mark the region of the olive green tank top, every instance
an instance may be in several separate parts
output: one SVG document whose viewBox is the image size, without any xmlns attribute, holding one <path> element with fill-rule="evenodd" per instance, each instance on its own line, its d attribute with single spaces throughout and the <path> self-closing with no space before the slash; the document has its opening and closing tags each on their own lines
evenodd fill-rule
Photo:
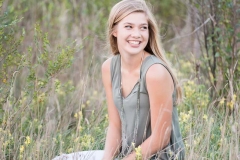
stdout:
<svg viewBox="0 0 240 160">
<path fill-rule="evenodd" d="M 112 57 L 111 64 L 111 73 L 112 91 L 114 103 L 117 108 L 121 120 L 122 128 L 122 141 L 121 152 L 119 156 L 120 158 L 130 153 L 133 149 L 133 142 L 136 148 L 138 146 L 143 142 L 151 135 L 150 106 L 149 97 L 146 85 L 146 74 L 150 66 L 154 64 L 161 64 L 169 71 L 165 64 L 161 60 L 155 56 L 151 55 L 145 58 L 142 64 L 140 71 L 140 78 L 133 88 L 129 95 L 124 98 L 121 92 L 121 65 L 120 54 L 119 54 Z M 184 159 L 184 146 L 181 135 L 180 130 L 176 105 L 173 102 L 172 123 L 172 129 L 170 141 L 169 145 L 167 146 L 152 157 L 152 159 L 162 159 L 167 160 L 176 158 L 180 159 Z M 174 92 L 172 96 L 174 102 L 176 101 L 176 92 L 174 88 Z"/>
</svg>

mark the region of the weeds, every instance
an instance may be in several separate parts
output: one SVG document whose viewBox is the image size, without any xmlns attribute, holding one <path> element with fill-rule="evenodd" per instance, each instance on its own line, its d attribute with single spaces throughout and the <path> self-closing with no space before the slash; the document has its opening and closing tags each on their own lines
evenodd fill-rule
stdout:
<svg viewBox="0 0 240 160">
<path fill-rule="evenodd" d="M 11 5 L 0 2 L 0 7 L 4 9 L 0 17 L 0 159 L 50 159 L 62 153 L 70 153 L 84 150 L 103 149 L 106 136 L 105 132 L 108 124 L 107 107 L 102 85 L 99 66 L 105 58 L 103 49 L 104 33 L 106 18 L 113 1 L 104 0 L 104 2 L 96 1 L 96 3 L 80 2 L 74 0 L 70 2 L 66 1 L 60 3 L 42 1 L 32 8 L 32 3 L 24 1 L 11 1 Z M 234 57 L 224 60 L 224 56 L 228 57 L 230 41 L 238 42 L 230 37 L 234 32 L 228 32 L 232 27 L 229 22 L 219 19 L 218 23 L 225 22 L 220 29 L 225 31 L 226 37 L 220 37 L 218 29 L 211 35 L 204 35 L 208 37 L 219 37 L 230 40 L 226 44 L 220 39 L 216 40 L 224 49 L 213 54 L 230 68 L 229 72 L 222 64 L 215 70 L 211 69 L 207 72 L 207 65 L 202 67 L 202 72 L 196 73 L 196 65 L 192 59 L 182 56 L 177 58 L 176 68 L 180 68 L 179 75 L 183 80 L 182 85 L 185 97 L 184 102 L 178 107 L 181 130 L 186 148 L 186 159 L 239 159 L 239 148 L 240 127 L 239 120 L 239 85 L 235 75 L 239 75 L 239 65 L 235 66 L 239 50 L 234 43 Z M 225 76 L 221 87 L 218 86 L 218 93 L 212 96 L 212 90 L 208 91 L 210 86 L 218 84 L 216 75 L 217 69 L 221 70 L 221 74 Z M 204 65 L 211 57 L 202 57 L 201 61 Z M 136 148 L 139 160 L 141 157 L 140 148 Z M 173 53 L 168 55 L 171 61 L 175 60 Z M 215 45 L 212 40 L 208 40 L 211 47 Z M 235 38 L 239 38 L 238 34 L 234 31 Z M 102 10 L 103 6 L 108 6 L 106 10 Z M 223 5 L 223 9 L 227 10 L 229 8 Z M 231 24 L 237 19 L 233 17 Z M 225 86 L 233 86 L 232 89 Z M 209 49 L 210 54 L 214 51 Z M 233 63 L 229 66 L 231 59 Z M 235 73 L 231 71 L 235 68 Z M 209 77 L 212 74 L 216 76 Z"/>
</svg>

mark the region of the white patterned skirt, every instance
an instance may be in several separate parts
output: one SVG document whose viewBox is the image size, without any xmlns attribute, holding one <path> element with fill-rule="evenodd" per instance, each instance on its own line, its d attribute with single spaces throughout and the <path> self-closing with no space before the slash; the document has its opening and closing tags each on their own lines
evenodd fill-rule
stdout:
<svg viewBox="0 0 240 160">
<path fill-rule="evenodd" d="M 104 153 L 104 151 L 102 150 L 94 150 L 90 151 L 87 151 L 77 152 L 69 154 L 63 154 L 60 156 L 54 158 L 53 160 L 102 160 Z"/>
</svg>

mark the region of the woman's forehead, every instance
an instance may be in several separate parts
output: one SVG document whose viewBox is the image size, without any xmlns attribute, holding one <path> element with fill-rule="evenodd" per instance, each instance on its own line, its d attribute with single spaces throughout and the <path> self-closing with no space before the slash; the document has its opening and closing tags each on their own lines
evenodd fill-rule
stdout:
<svg viewBox="0 0 240 160">
<path fill-rule="evenodd" d="M 134 24 L 142 24 L 147 25 L 148 23 L 148 19 L 145 13 L 141 12 L 134 12 L 130 14 L 123 18 L 120 22 L 120 23 L 125 24 L 125 23 Z"/>
</svg>

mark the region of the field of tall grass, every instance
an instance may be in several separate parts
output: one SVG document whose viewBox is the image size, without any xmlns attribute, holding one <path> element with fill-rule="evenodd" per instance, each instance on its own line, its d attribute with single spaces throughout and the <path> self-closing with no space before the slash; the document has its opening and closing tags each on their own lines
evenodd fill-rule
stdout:
<svg viewBox="0 0 240 160">
<path fill-rule="evenodd" d="M 101 63 L 110 55 L 105 46 L 105 28 L 108 15 L 111 7 L 118 0 L 76 0 L 50 1 L 44 0 L 40 1 L 34 0 L 6 0 L 0 2 L 0 122 L 0 159 L 7 160 L 17 159 L 21 160 L 30 159 L 44 160 L 51 159 L 60 154 L 88 150 L 103 149 L 108 123 L 107 106 L 101 78 Z M 207 11 L 200 12 L 207 1 L 192 1 L 188 7 L 184 0 L 164 0 L 160 2 L 156 0 L 150 0 L 154 7 L 154 12 L 161 27 L 161 33 L 168 58 L 177 72 L 184 95 L 184 100 L 178 107 L 180 125 L 186 149 L 186 160 L 203 159 L 216 160 L 235 160 L 240 159 L 240 113 L 239 109 L 240 83 L 239 79 L 240 73 L 240 66 L 238 61 L 240 53 L 240 30 L 239 3 L 228 0 L 224 2 L 218 0 L 210 5 L 210 10 L 215 4 L 222 14 L 206 17 Z M 199 22 L 193 21 L 197 16 Z M 214 32 L 204 32 L 208 30 Z M 182 46 L 180 42 L 185 42 Z M 188 20 L 189 16 L 192 20 Z"/>
</svg>

